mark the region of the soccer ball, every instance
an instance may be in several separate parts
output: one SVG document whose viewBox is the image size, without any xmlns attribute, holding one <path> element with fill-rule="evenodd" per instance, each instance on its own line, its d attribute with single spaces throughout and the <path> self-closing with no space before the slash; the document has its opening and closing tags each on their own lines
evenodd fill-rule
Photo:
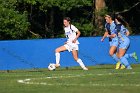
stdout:
<svg viewBox="0 0 140 93">
<path fill-rule="evenodd" d="M 56 69 L 56 68 L 54 63 L 50 63 L 48 67 L 48 71 L 49 69 L 51 71 Z"/>
</svg>

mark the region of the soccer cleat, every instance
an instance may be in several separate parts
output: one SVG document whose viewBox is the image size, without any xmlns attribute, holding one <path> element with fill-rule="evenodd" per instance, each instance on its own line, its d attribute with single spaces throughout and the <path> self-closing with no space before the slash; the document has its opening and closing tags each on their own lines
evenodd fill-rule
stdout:
<svg viewBox="0 0 140 93">
<path fill-rule="evenodd" d="M 55 64 L 56 69 L 57 68 L 60 67 L 60 64 Z"/>
<path fill-rule="evenodd" d="M 133 54 L 133 58 L 137 61 L 135 62 L 138 62 L 138 57 L 135 51 Z"/>
<path fill-rule="evenodd" d="M 125 69 L 125 67 L 122 63 L 120 69 Z"/>
<path fill-rule="evenodd" d="M 116 64 L 116 68 L 114 69 L 119 69 L 121 64 L 122 63 L 118 62 Z"/>
<path fill-rule="evenodd" d="M 88 70 L 88 68 L 84 67 L 83 70 Z"/>
</svg>

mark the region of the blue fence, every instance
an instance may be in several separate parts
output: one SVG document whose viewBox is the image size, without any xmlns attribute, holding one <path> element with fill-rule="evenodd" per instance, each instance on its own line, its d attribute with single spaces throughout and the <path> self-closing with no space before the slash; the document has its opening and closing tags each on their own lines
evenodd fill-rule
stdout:
<svg viewBox="0 0 140 93">
<path fill-rule="evenodd" d="M 63 45 L 66 40 L 67 39 L 61 38 L 57 39 L 48 39 L 30 40 L 23 40 L 5 41 L 0 41 L 0 70 L 4 70 L 23 69 L 27 69 L 36 67 L 39 68 L 47 68 L 48 64 L 51 63 L 55 63 L 55 56 L 54 52 L 56 48 L 62 45 Z M 79 48 L 80 48 L 79 52 L 79 56 L 87 66 L 97 65 L 106 64 L 115 64 L 114 60 L 109 56 L 108 52 L 109 48 L 108 39 L 104 39 L 106 40 L 103 42 L 100 41 L 101 37 L 80 37 L 79 39 L 80 43 Z M 74 66 L 78 66 L 78 65 L 74 60 L 72 56 L 72 54 L 67 51 L 61 53 L 61 66 L 64 67 Z M 136 51 L 139 57 L 140 55 L 140 36 L 130 36 L 131 44 L 127 52 L 128 53 L 130 53 Z M 135 60 L 131 58 L 129 61 L 132 64 L 136 64 Z"/>
</svg>

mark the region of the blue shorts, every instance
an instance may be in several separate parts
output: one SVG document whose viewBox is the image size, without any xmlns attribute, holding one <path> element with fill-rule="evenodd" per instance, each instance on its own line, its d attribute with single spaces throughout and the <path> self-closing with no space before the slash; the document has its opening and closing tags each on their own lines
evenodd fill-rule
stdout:
<svg viewBox="0 0 140 93">
<path fill-rule="evenodd" d="M 109 42 L 110 46 L 111 47 L 112 46 L 116 46 L 117 48 L 119 44 L 118 39 L 111 39 L 113 40 Z"/>
<path fill-rule="evenodd" d="M 130 41 L 129 38 L 125 38 L 125 39 L 122 40 L 124 41 L 120 40 L 119 41 L 119 50 L 120 48 L 123 49 L 128 49 L 129 45 L 130 45 Z"/>
</svg>

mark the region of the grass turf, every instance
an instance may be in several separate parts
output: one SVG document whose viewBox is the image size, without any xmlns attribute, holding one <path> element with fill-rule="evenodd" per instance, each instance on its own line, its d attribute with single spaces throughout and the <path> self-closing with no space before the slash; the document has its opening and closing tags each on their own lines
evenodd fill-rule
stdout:
<svg viewBox="0 0 140 93">
<path fill-rule="evenodd" d="M 89 67 L 89 71 L 82 71 L 80 67 L 60 68 L 59 68 L 54 71 L 48 71 L 47 69 L 27 70 L 15 70 L 7 72 L 3 71 L 0 72 L 0 93 L 133 93 L 139 93 L 140 89 L 140 64 L 139 64 L 132 65 L 133 69 L 131 70 L 116 70 L 114 69 L 114 65 L 102 65 Z"/>
</svg>

